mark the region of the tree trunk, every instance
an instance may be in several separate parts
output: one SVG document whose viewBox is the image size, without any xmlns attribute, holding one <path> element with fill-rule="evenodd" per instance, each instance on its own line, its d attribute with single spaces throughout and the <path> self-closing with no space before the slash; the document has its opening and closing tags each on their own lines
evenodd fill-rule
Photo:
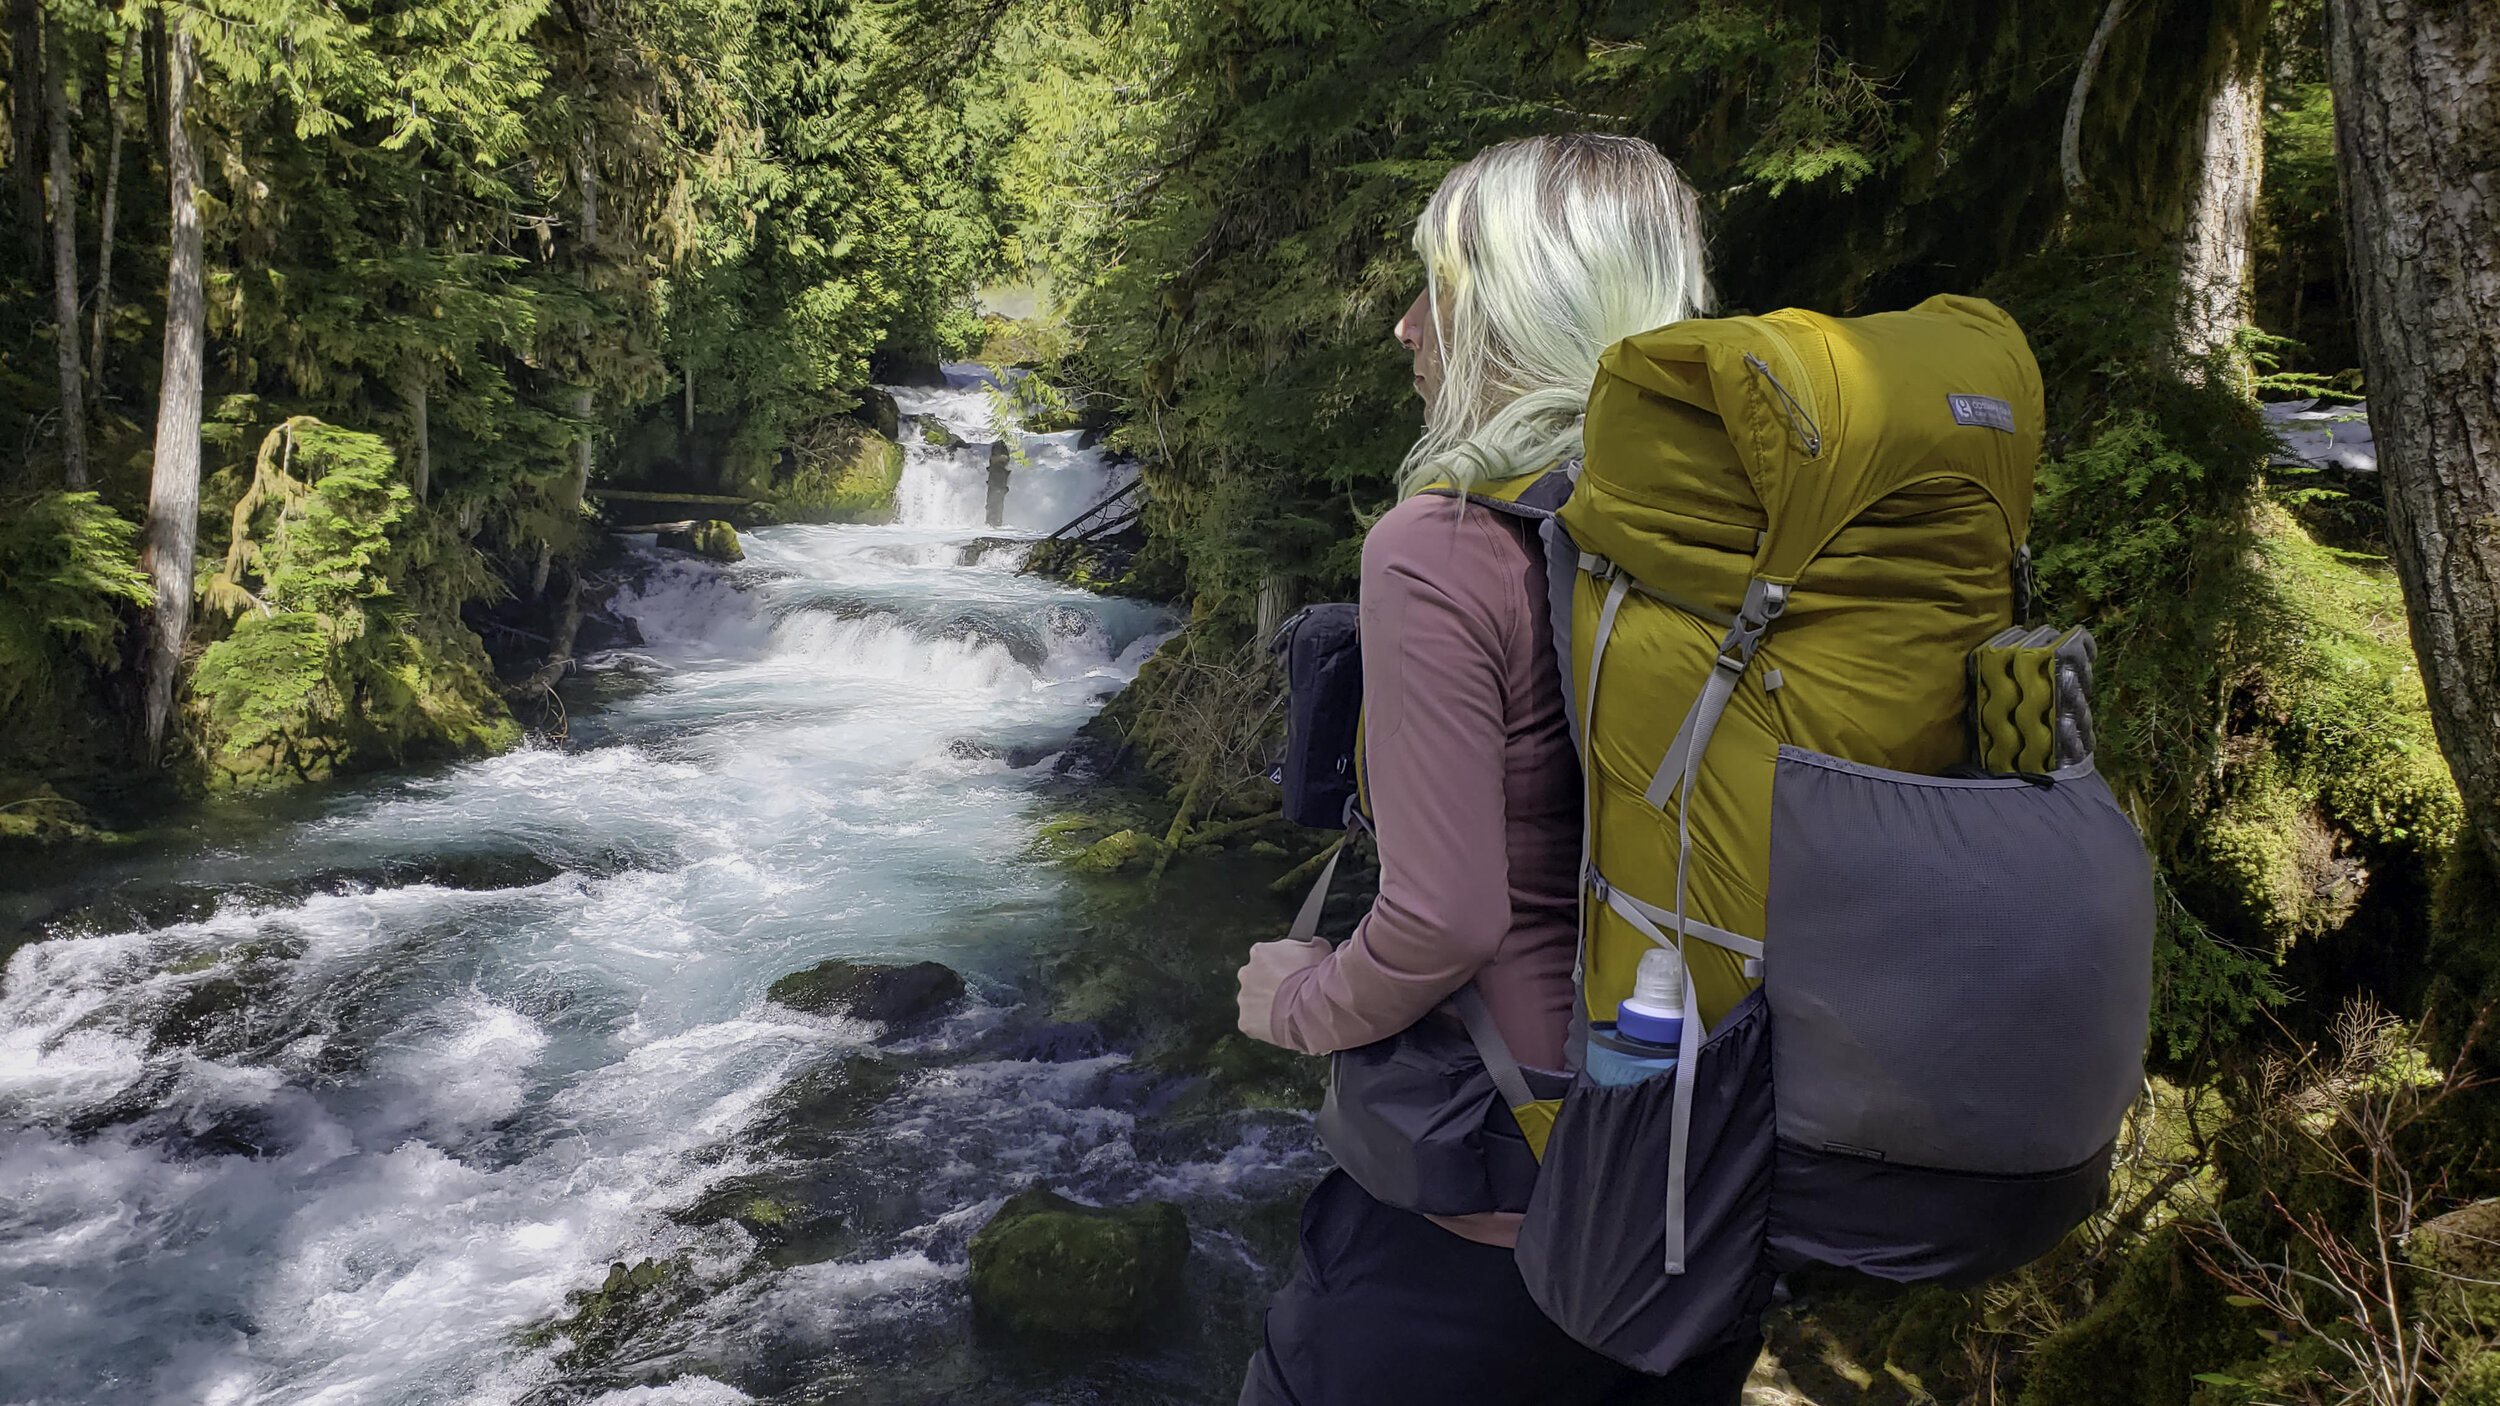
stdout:
<svg viewBox="0 0 2500 1406">
<path fill-rule="evenodd" d="M 99 252 L 88 375 L 90 404 L 101 405 L 108 358 L 114 245 L 117 229 L 118 200 L 125 132 L 121 91 L 131 45 L 127 36 L 116 45 L 108 62 L 105 95 L 109 132 L 104 190 L 99 221 Z"/>
<path fill-rule="evenodd" d="M 2062 178 L 2069 203 L 2078 202 L 2085 196 L 2087 186 L 2080 159 L 2080 131 L 2088 97 L 2111 37 L 2127 6 L 2128 0 L 2109 0 L 2082 58 L 2063 121 L 2060 148 Z"/>
<path fill-rule="evenodd" d="M 151 760 L 160 755 L 190 620 L 193 566 L 199 515 L 204 318 L 202 227 L 195 200 L 199 161 L 185 124 L 192 73 L 192 45 L 186 28 L 177 23 L 170 37 L 166 64 L 167 162 L 170 203 L 169 279 L 161 391 L 142 565 L 157 592 L 146 664 L 144 715 L 145 737 Z"/>
<path fill-rule="evenodd" d="M 86 394 L 80 354 L 81 332 L 78 315 L 80 299 L 76 238 L 78 190 L 65 77 L 69 52 L 64 31 L 55 24 L 48 32 L 49 61 L 45 66 L 45 103 L 50 131 L 49 152 L 56 368 L 58 380 L 64 483 L 73 492 L 89 485 L 85 428 Z"/>
<path fill-rule="evenodd" d="M 39 277 L 43 264 L 43 165 L 38 150 L 39 133 L 44 132 L 41 40 L 42 20 L 37 0 L 10 0 L 12 174 L 29 265 Z"/>
<path fill-rule="evenodd" d="M 577 156 L 577 178 L 580 200 L 580 229 L 583 282 L 589 284 L 589 263 L 595 256 L 599 237 L 598 178 L 592 149 L 585 140 Z M 565 506 L 576 514 L 584 499 L 593 466 L 593 433 L 590 426 L 596 408 L 591 390 L 578 391 L 573 412 L 585 425 L 575 445 L 575 472 Z M 552 543 L 543 542 L 532 585 L 532 596 L 543 596 L 549 577 L 552 560 Z"/>
<path fill-rule="evenodd" d="M 2207 103 L 2200 149 L 2200 178 L 2179 237 L 2180 302 L 2179 347 L 2187 361 L 2201 360 L 2224 348 L 2247 319 L 2253 268 L 2253 239 L 2263 168 L 2263 80 L 2253 53 L 2244 60 L 2236 55 Z"/>
<path fill-rule="evenodd" d="M 425 383 L 421 378 L 414 381 L 411 392 L 414 445 L 412 483 L 414 498 L 421 503 L 427 500 L 430 484 L 429 394 Z"/>
<path fill-rule="evenodd" d="M 2492 100 L 2492 65 L 2500 59 L 2500 5 L 2412 0 L 2328 0 L 2327 51 L 2357 324 L 2395 561 L 2439 741 L 2465 802 L 2468 821 L 2487 854 L 2500 863 L 2500 182 L 2500 104 Z"/>
</svg>

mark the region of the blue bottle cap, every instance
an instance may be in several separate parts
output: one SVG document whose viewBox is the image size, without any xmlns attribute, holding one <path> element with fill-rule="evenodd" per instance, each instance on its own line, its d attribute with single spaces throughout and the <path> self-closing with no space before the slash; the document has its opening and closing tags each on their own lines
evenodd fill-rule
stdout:
<svg viewBox="0 0 2500 1406">
<path fill-rule="evenodd" d="M 1641 1012 L 1633 1003 L 1627 1002 L 1619 1007 L 1616 1030 L 1623 1037 L 1672 1048 L 1680 1046 L 1683 1020 L 1680 1015 L 1659 1016 Z"/>
</svg>

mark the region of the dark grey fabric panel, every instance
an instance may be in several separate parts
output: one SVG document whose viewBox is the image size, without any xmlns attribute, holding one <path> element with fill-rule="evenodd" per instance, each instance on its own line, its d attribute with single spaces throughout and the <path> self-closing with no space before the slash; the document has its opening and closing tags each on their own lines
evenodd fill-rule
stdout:
<svg viewBox="0 0 2500 1406">
<path fill-rule="evenodd" d="M 2154 907 L 2149 860 L 2137 834 L 2088 763 L 2059 773 L 2047 787 L 2017 778 L 1950 779 L 1897 773 L 1783 746 L 1774 784 L 1764 987 L 1778 1023 L 1779 1136 L 1802 1146 L 1945 1170 L 2021 1175 L 2076 1167 L 2111 1140 L 2140 1086 L 2149 1012 Z"/>
<path fill-rule="evenodd" d="M 1812 1150 L 1782 1140 L 1778 1148 L 1768 1227 L 1770 1256 L 1782 1271 L 1812 1262 L 1849 1268 L 1898 1282 L 1974 1283 L 2021 1266 L 2046 1253 L 2100 1205 L 2105 1194 L 2110 1160 L 2107 1146 L 2076 1168 L 2032 1177 L 2000 1177 L 1912 1168 Z"/>
<path fill-rule="evenodd" d="M 1546 596 L 1556 660 L 1560 670 L 1568 723 L 1576 757 L 1581 754 L 1579 692 L 1573 676 L 1573 594 L 1578 582 L 1580 550 L 1558 518 L 1548 518 L 1538 525 L 1544 552 Z"/>
<path fill-rule="evenodd" d="M 1451 1031 L 1436 1014 L 1397 1036 L 1333 1056 L 1328 1090 L 1315 1126 L 1323 1144 L 1340 1167 L 1377 1200 L 1399 1209 L 1443 1215 L 1525 1210 L 1538 1176 L 1538 1164 L 1478 1053 L 1463 1033 Z M 1538 1097 L 1558 1097 L 1564 1082 L 1562 1075 L 1522 1065 L 1522 1072 Z"/>
<path fill-rule="evenodd" d="M 1578 1340 L 1644 1372 L 1664 1373 L 1702 1351 L 1750 1332 L 1769 1300 L 1774 1275 L 1764 1256 L 1773 1156 L 1770 1013 L 1758 991 L 1744 998 L 1705 1043 L 1699 1055 L 1691 1115 L 1686 1209 L 1687 1269 L 1677 1277 L 1664 1274 L 1666 1184 L 1674 1080 L 1665 1076 L 1618 1088 L 1576 1081 L 1547 1144 L 1544 1169 L 1521 1230 L 1516 1258 L 1530 1293 L 1551 1319 Z"/>
</svg>

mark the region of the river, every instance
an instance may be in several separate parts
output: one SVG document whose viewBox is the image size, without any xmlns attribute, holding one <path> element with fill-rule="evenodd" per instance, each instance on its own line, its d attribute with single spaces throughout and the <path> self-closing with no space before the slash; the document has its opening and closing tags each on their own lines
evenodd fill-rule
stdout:
<svg viewBox="0 0 2500 1406">
<path fill-rule="evenodd" d="M 897 389 L 904 415 L 943 421 L 974 448 L 909 444 L 895 525 L 769 527 L 729 569 L 656 551 L 620 605 L 645 643 L 590 660 L 565 742 L 196 815 L 122 851 L 13 884 L 22 936 L 0 988 L 0 1402 L 425 1403 L 1229 1401 L 1265 1294 L 1289 1258 L 1292 1200 L 1318 1171 L 1303 1116 L 1208 1102 L 1205 1079 L 1154 1064 L 1136 1003 L 1180 1000 L 1154 975 L 1282 920 L 1261 871 L 1205 867 L 1158 890 L 1087 888 L 1035 852 L 1037 826 L 1085 795 L 1055 764 L 1075 732 L 1176 623 L 1167 611 L 1017 575 L 1018 546 L 1116 487 L 1116 470 L 1070 435 L 1027 437 L 998 528 L 985 522 L 991 396 L 960 367 L 945 389 Z M 974 1323 L 964 1291 L 964 1244 L 1007 1193 L 1039 1183 L 1097 1201 L 1178 1199 L 1194 1226 L 1188 1306 L 1140 1340 L 1084 1349 L 1014 1342 Z M 830 957 L 945 961 L 968 977 L 970 997 L 935 1025 L 907 1034 L 767 1003 L 771 980 Z M 647 1291 L 593 1297 L 618 1264 L 643 1267 Z"/>
</svg>

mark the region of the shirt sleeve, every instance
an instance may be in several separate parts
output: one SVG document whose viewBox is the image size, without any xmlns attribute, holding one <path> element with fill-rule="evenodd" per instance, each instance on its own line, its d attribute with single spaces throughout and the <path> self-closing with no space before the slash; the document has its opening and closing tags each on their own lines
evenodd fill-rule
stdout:
<svg viewBox="0 0 2500 1406">
<path fill-rule="evenodd" d="M 1412 1025 L 1492 962 L 1512 926 L 1505 804 L 1507 642 L 1522 625 L 1516 544 L 1485 509 L 1461 513 L 1457 499 L 1410 500 L 1379 522 L 1365 543 L 1362 577 L 1365 763 L 1382 868 L 1379 896 L 1354 935 L 1323 962 L 1292 974 L 1278 990 L 1273 1027 L 1281 1043 L 1306 1053 L 1328 1053 L 1384 1039 Z"/>
</svg>

